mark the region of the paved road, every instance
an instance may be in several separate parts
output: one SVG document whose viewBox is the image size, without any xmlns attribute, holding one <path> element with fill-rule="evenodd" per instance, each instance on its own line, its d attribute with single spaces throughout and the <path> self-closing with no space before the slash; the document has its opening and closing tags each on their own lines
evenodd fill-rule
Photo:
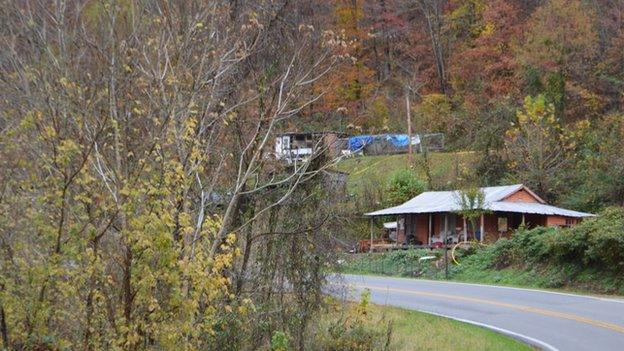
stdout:
<svg viewBox="0 0 624 351">
<path fill-rule="evenodd" d="M 373 303 L 391 305 L 438 314 L 483 325 L 503 332 L 547 350 L 624 350 L 624 300 L 533 290 L 483 285 L 396 278 L 349 275 L 344 275 L 333 279 L 349 286 L 349 298 L 353 299 L 358 297 L 363 289 L 370 289 Z"/>
</svg>

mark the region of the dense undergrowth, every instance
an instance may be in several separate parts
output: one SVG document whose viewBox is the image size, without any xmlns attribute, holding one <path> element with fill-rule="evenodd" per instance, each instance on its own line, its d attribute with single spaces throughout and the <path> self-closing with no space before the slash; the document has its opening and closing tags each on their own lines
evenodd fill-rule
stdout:
<svg viewBox="0 0 624 351">
<path fill-rule="evenodd" d="M 538 228 L 530 230 L 518 230 L 510 239 L 502 239 L 486 247 L 467 250 L 458 250 L 459 265 L 449 263 L 449 278 L 453 280 L 544 288 L 561 288 L 588 292 L 624 295 L 624 208 L 608 208 L 595 218 L 587 219 L 579 225 L 572 228 Z M 342 266 L 344 273 L 376 274 L 441 279 L 445 279 L 443 252 L 426 250 L 412 250 L 377 254 L 352 255 L 346 258 Z M 425 259 L 428 255 L 436 258 Z"/>
</svg>

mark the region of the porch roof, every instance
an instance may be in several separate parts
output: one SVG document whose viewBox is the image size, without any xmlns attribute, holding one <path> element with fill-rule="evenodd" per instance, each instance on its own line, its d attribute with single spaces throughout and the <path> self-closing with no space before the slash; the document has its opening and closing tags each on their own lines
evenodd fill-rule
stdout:
<svg viewBox="0 0 624 351">
<path fill-rule="evenodd" d="M 485 196 L 485 200 L 484 209 L 494 211 L 523 213 L 547 215 L 557 215 L 569 217 L 584 217 L 595 216 L 592 214 L 569 210 L 545 204 L 541 198 L 542 203 L 515 202 L 510 202 L 502 201 L 508 196 L 518 191 L 523 188 L 529 191 L 531 191 L 522 184 L 517 184 L 513 185 L 481 188 Z M 458 200 L 460 195 L 460 191 L 438 191 L 434 192 L 425 192 L 408 201 L 401 205 L 364 214 L 370 216 L 376 216 L 406 214 L 433 213 L 438 212 L 455 212 L 461 209 Z"/>
</svg>

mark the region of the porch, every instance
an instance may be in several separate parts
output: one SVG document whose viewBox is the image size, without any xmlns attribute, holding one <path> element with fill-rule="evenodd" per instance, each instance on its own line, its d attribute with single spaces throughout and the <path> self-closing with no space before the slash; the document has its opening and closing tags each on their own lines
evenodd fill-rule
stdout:
<svg viewBox="0 0 624 351">
<path fill-rule="evenodd" d="M 435 245 L 452 244 L 467 240 L 487 241 L 496 240 L 502 237 L 508 236 L 522 225 L 528 228 L 547 225 L 547 217 L 542 215 L 507 212 L 494 212 L 481 215 L 474 228 L 468 220 L 462 216 L 452 212 L 435 212 L 437 213 L 414 214 L 407 214 L 399 215 L 397 219 L 397 244 L 404 245 Z"/>
</svg>

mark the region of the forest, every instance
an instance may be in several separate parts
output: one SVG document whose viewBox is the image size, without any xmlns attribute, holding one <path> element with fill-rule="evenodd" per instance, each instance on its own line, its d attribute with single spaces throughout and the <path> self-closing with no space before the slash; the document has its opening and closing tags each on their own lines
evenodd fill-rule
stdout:
<svg viewBox="0 0 624 351">
<path fill-rule="evenodd" d="M 414 130 L 421 132 L 444 132 L 452 150 L 470 150 L 480 154 L 475 169 L 466 171 L 465 182 L 483 185 L 516 182 L 523 182 L 551 201 L 582 210 L 597 210 L 612 203 L 620 205 L 624 202 L 622 143 L 624 129 L 622 112 L 624 67 L 624 2 L 616 0 L 579 1 L 561 0 L 539 1 L 423 0 L 419 1 L 353 1 L 336 3 L 333 25 L 353 43 L 349 53 L 358 60 L 329 79 L 332 90 L 312 114 L 331 115 L 335 128 L 356 132 L 406 131 L 405 98 L 411 98 Z"/>
<path fill-rule="evenodd" d="M 287 349 L 278 346 L 285 337 L 293 349 L 339 350 L 340 339 L 315 323 L 325 303 L 326 277 L 344 240 L 340 230 L 345 226 L 328 171 L 337 163 L 321 153 L 296 168 L 267 156 L 276 134 L 285 131 L 337 131 L 348 134 L 405 132 L 407 103 L 415 132 L 444 132 L 449 150 L 475 154 L 474 166 L 460 170 L 456 186 L 493 185 L 512 182 L 525 183 L 550 202 L 586 212 L 624 204 L 624 3 L 620 0 L 196 0 L 0 0 L 0 248 L 0 348 L 20 350 L 144 350 L 153 349 L 218 350 Z M 336 324 L 348 336 L 349 324 Z"/>
</svg>

